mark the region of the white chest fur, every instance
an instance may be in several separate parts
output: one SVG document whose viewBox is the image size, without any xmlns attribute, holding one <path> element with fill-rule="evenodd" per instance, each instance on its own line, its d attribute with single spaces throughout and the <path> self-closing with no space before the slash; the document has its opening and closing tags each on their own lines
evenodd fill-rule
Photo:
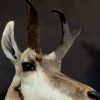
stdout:
<svg viewBox="0 0 100 100">
<path fill-rule="evenodd" d="M 37 74 L 39 73 L 34 73 L 32 76 L 32 74 L 28 77 L 23 80 L 21 84 L 21 91 L 24 97 L 24 100 L 73 100 L 71 98 L 63 94 L 60 93 L 62 92 L 60 92 L 56 89 L 54 89 L 54 88 L 49 85 L 51 84 L 47 84 L 49 83 L 45 81 L 47 80 L 43 80 L 43 78 L 39 75 Z"/>
</svg>

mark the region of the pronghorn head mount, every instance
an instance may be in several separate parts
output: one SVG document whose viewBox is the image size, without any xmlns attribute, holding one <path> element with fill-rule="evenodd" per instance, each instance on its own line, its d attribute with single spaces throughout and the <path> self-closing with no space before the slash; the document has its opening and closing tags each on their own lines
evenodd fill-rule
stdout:
<svg viewBox="0 0 100 100">
<path fill-rule="evenodd" d="M 95 90 L 88 86 L 74 80 L 66 76 L 60 72 L 61 68 L 61 62 L 63 58 L 70 48 L 76 38 L 80 33 L 80 31 L 81 30 L 70 33 L 68 25 L 65 17 L 63 13 L 59 10 L 56 9 L 52 11 L 55 12 L 60 16 L 60 17 L 62 28 L 62 39 L 59 47 L 54 51 L 47 55 L 42 53 L 42 51 L 39 45 L 39 28 L 38 16 L 37 12 L 34 7 L 31 0 L 25 0 L 28 6 L 28 28 L 27 26 L 28 34 L 28 45 L 29 47 L 22 53 L 19 49 L 16 43 L 14 36 L 14 21 L 12 21 L 8 22 L 5 28 L 3 33 L 1 42 L 2 48 L 5 54 L 11 61 L 15 66 L 16 72 L 13 80 L 12 83 L 9 88 L 5 100 L 99 100 L 99 96 L 95 91 Z"/>
</svg>

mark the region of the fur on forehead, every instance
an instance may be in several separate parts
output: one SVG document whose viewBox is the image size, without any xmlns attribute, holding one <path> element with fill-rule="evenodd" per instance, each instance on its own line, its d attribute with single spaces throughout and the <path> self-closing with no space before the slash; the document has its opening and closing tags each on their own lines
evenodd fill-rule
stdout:
<svg viewBox="0 0 100 100">
<path fill-rule="evenodd" d="M 30 48 L 27 48 L 22 55 L 21 60 L 21 61 L 26 62 L 28 62 L 30 60 L 36 60 L 36 58 L 42 58 L 42 55 L 36 54 L 38 53 L 34 52 L 36 51 Z"/>
</svg>

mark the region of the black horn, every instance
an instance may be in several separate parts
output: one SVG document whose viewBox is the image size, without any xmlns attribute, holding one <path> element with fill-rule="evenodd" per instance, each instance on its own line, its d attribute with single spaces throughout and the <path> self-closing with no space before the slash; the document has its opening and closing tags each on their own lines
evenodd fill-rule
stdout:
<svg viewBox="0 0 100 100">
<path fill-rule="evenodd" d="M 68 51 L 74 42 L 74 41 L 79 34 L 80 34 L 81 30 L 80 29 L 77 31 L 70 33 L 67 21 L 65 17 L 63 12 L 62 11 L 58 9 L 56 9 L 52 10 L 52 11 L 57 13 L 60 17 L 62 28 L 62 36 L 61 41 L 59 47 L 52 53 L 55 53 L 56 57 L 56 59 L 60 60 L 61 61 Z"/>
<path fill-rule="evenodd" d="M 32 5 L 32 0 L 25 0 L 27 4 L 28 8 L 28 14 L 27 23 L 28 37 L 28 43 L 29 47 L 36 51 L 38 53 L 40 53 L 41 49 L 40 51 L 40 43 L 39 30 L 39 21 L 38 14 L 35 8 L 34 7 L 33 3 Z"/>
</svg>

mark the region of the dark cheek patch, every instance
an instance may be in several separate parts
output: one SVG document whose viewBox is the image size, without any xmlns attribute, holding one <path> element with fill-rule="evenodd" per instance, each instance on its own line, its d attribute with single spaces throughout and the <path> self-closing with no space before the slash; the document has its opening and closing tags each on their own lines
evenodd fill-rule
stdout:
<svg viewBox="0 0 100 100">
<path fill-rule="evenodd" d="M 21 82 L 19 85 L 14 88 L 15 92 L 19 94 L 18 95 L 20 99 L 20 100 L 24 100 L 24 97 L 21 92 L 19 88 L 21 87 Z"/>
<path fill-rule="evenodd" d="M 31 62 L 23 62 L 22 65 L 23 71 L 26 72 L 36 70 L 35 64 Z"/>
</svg>

